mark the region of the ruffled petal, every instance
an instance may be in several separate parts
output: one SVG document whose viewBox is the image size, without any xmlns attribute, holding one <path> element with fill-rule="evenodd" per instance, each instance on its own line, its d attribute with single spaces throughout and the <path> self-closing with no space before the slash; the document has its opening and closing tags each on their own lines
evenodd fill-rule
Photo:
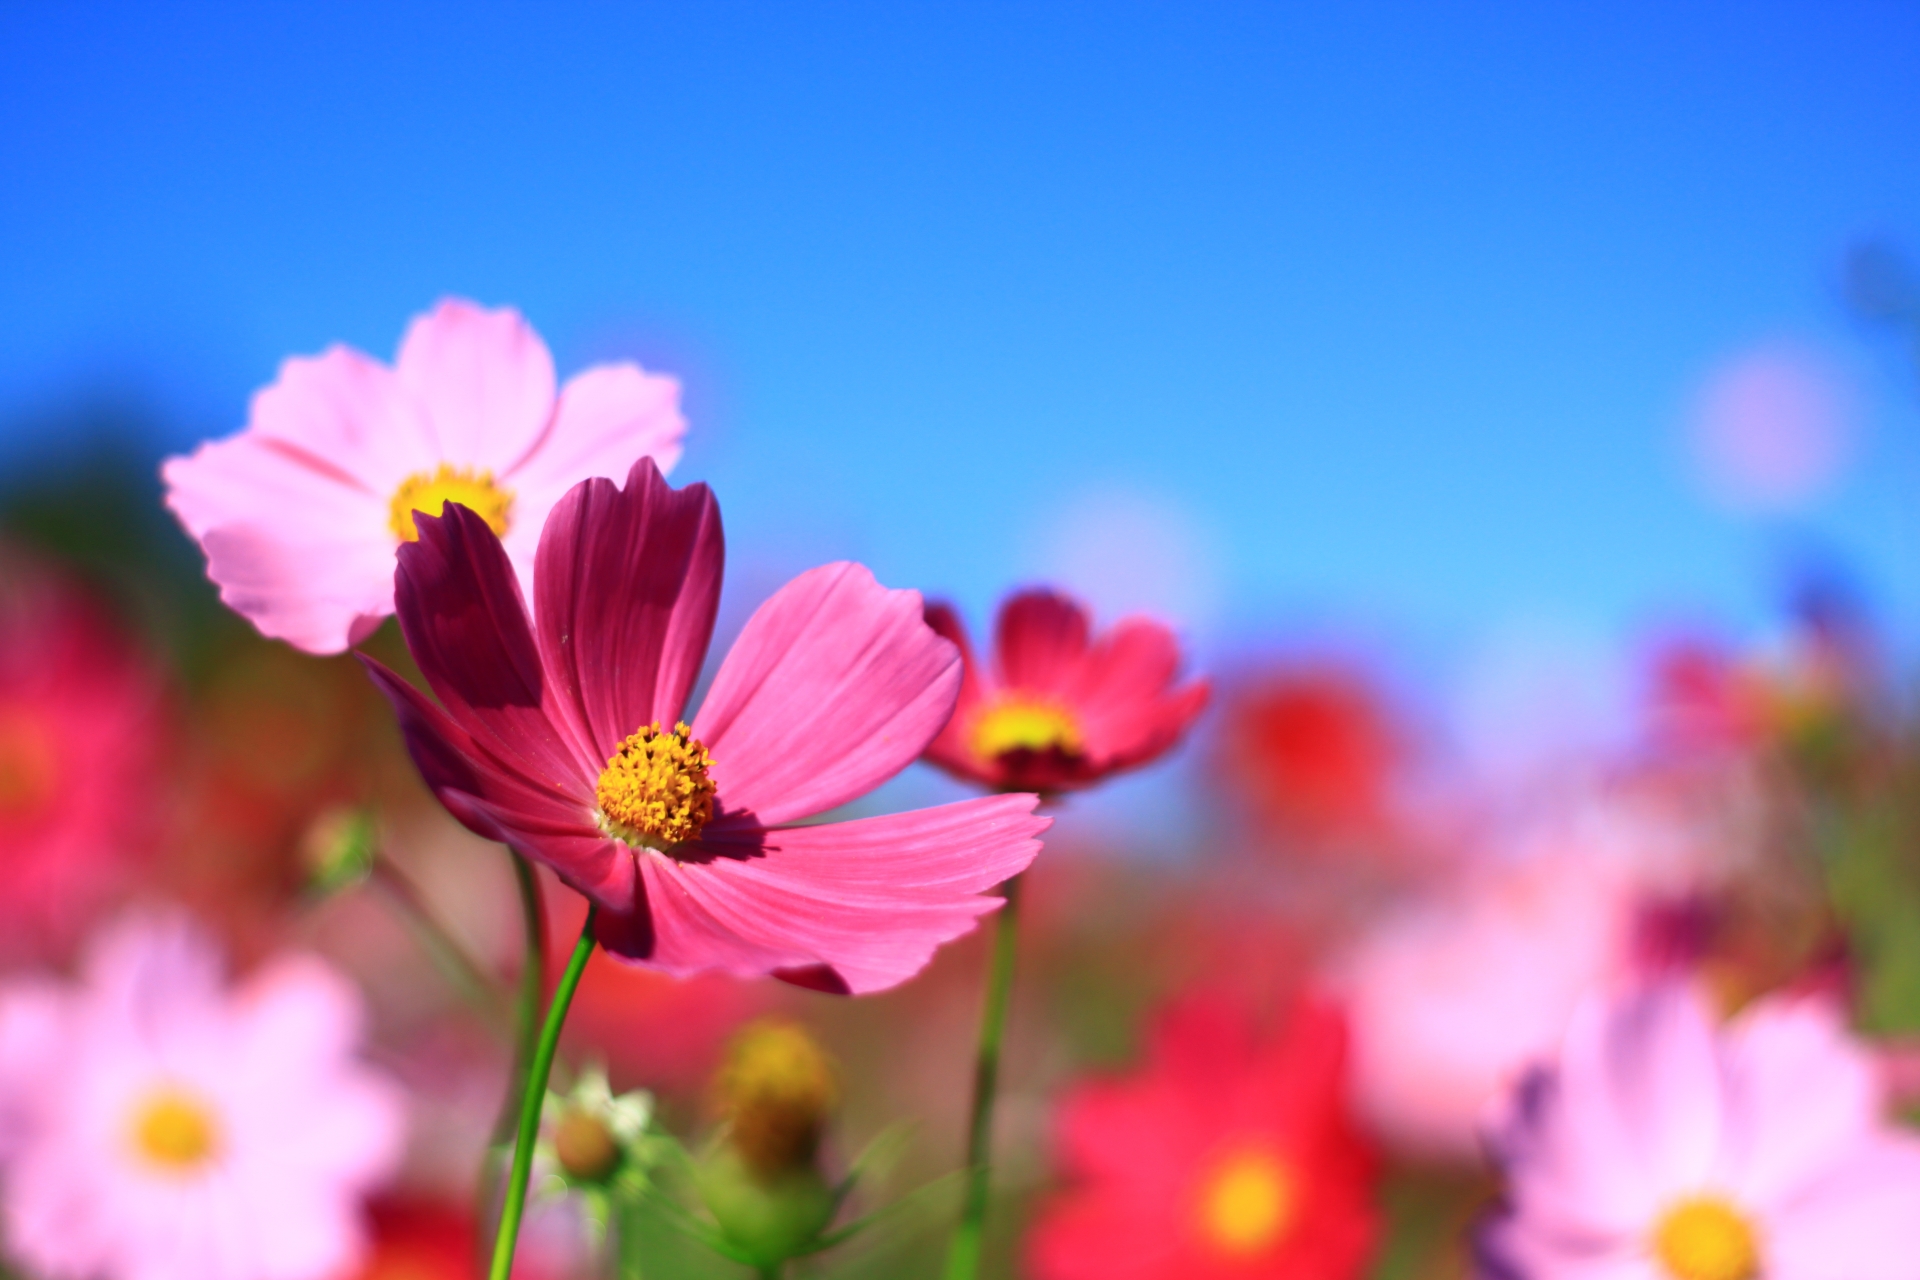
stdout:
<svg viewBox="0 0 1920 1280">
<path fill-rule="evenodd" d="M 942 602 L 926 605 L 924 616 L 926 623 L 938 635 L 954 644 L 960 653 L 962 677 L 956 705 L 946 724 L 923 753 L 928 761 L 959 777 L 988 786 L 998 785 L 1002 771 L 976 755 L 969 740 L 968 731 L 974 710 L 989 696 L 989 681 L 975 659 L 964 623 L 955 610 Z"/>
<path fill-rule="evenodd" d="M 593 367 L 571 378 L 562 389 L 549 426 L 526 456 L 502 474 L 502 482 L 514 493 L 511 522 L 503 540 L 524 581 L 529 581 L 546 515 L 573 485 L 595 476 L 620 483 L 639 459 L 651 457 L 664 475 L 680 458 L 687 424 L 680 410 L 680 383 L 674 378 L 645 372 L 636 365 L 625 363 Z"/>
<path fill-rule="evenodd" d="M 1064 695 L 1072 686 L 1089 643 L 1090 623 L 1086 610 L 1073 599 L 1043 588 L 1017 593 L 1003 604 L 996 619 L 995 666 L 1000 686 L 1040 694 Z"/>
<path fill-rule="evenodd" d="M 313 654 L 339 653 L 365 638 L 393 609 L 393 553 L 390 541 L 377 534 L 368 537 L 340 536 L 309 527 L 310 521 L 290 520 L 274 527 L 247 523 L 215 527 L 200 540 L 208 561 L 208 577 L 219 586 L 221 600 L 269 638 L 279 639 Z"/>
<path fill-rule="evenodd" d="M 497 754 L 399 676 L 363 653 L 359 658 L 394 710 L 410 755 L 423 780 L 453 817 L 482 838 L 504 843 L 526 857 L 549 866 L 570 885 L 612 909 L 631 909 L 636 885 L 633 850 L 599 832 L 588 804 L 522 771 L 518 760 Z"/>
<path fill-rule="evenodd" d="M 679 977 L 715 970 L 740 976 L 804 974 L 810 986 L 833 986 L 856 995 L 886 989 L 918 973 L 939 945 L 970 930 L 976 919 L 1001 905 L 983 892 L 1024 870 L 1040 850 L 1038 837 L 1051 820 L 1033 814 L 1037 796 L 1011 795 L 976 799 L 905 814 L 769 831 L 734 823 L 711 828 L 687 859 L 643 855 L 641 863 L 651 927 L 645 953 L 624 952 Z M 822 982 L 820 970 L 829 971 L 836 982 Z"/>
<path fill-rule="evenodd" d="M 497 537 L 481 517 L 462 505 L 449 505 L 439 518 L 416 513 L 419 539 L 400 548 L 396 585 L 396 610 L 409 650 L 436 695 L 456 722 L 530 777 L 563 794 L 589 798 L 605 758 L 594 755 L 566 700 L 548 698 L 539 654 L 517 581 Z"/>
<path fill-rule="evenodd" d="M 912 762 L 950 717 L 961 679 L 959 652 L 925 625 L 919 593 L 882 588 L 864 566 L 844 561 L 811 570 L 787 584 L 756 611 L 720 668 L 693 729 L 715 758 L 713 772 L 723 810 L 749 812 L 764 826 L 775 826 L 819 813 L 862 795 Z"/>
<path fill-rule="evenodd" d="M 449 298 L 410 324 L 395 361 L 399 381 L 425 410 L 438 461 L 457 466 L 492 470 L 497 477 L 522 460 L 547 428 L 555 397 L 555 373 L 549 350 L 514 308 L 484 309 L 468 301 Z"/>
<path fill-rule="evenodd" d="M 718 506 L 704 484 L 677 491 L 669 487 L 650 458 L 634 463 L 625 490 L 599 477 L 574 486 L 552 511 L 542 535 L 535 586 L 539 646 L 550 694 L 566 704 L 571 718 L 586 729 L 597 771 L 625 737 L 656 720 L 670 728 L 685 707 L 711 638 L 722 579 L 724 543 Z"/>
</svg>

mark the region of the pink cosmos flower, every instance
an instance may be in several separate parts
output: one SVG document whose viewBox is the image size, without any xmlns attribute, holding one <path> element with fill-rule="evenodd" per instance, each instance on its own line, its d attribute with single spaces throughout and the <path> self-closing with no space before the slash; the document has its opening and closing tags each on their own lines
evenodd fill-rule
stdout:
<svg viewBox="0 0 1920 1280">
<path fill-rule="evenodd" d="M 957 777 L 998 790 L 1062 791 L 1087 787 L 1112 774 L 1150 762 L 1172 747 L 1206 705 L 1210 690 L 1204 679 L 1174 687 L 1181 657 L 1177 639 L 1167 627 L 1142 617 L 1124 619 L 1103 635 L 1093 638 L 1087 610 L 1064 595 L 1042 589 L 1018 593 L 1003 604 L 997 618 L 992 666 L 984 669 L 974 658 L 963 623 L 950 607 L 937 603 L 925 611 L 928 624 L 959 647 L 965 668 L 955 715 L 926 751 L 928 760 Z"/>
<path fill-rule="evenodd" d="M 180 917 L 129 918 L 96 940 L 75 987 L 50 990 L 46 984 L 0 992 L 0 1009 L 27 1001 L 29 1017 L 0 1017 L 0 1060 L 15 1068 L 37 1055 L 33 1070 L 0 1073 L 20 1129 L 5 1156 L 4 1216 L 8 1248 L 35 1275 L 78 1280 L 327 1280 L 357 1263 L 363 1244 L 359 1197 L 393 1168 L 399 1153 L 402 1115 L 396 1089 L 355 1060 L 361 1017 L 358 995 L 335 971 L 312 958 L 283 958 L 262 969 L 236 990 L 225 990 L 214 945 Z"/>
<path fill-rule="evenodd" d="M 1634 973 L 1635 895 L 1622 875 L 1586 859 L 1564 854 L 1519 867 L 1482 870 L 1444 896 L 1404 908 L 1386 917 L 1342 959 L 1339 978 L 1352 1028 L 1354 1089 L 1361 1114 L 1397 1145 L 1430 1158 L 1471 1158 L 1486 1109 L 1539 1057 L 1552 1051 L 1586 992 L 1626 982 Z"/>
<path fill-rule="evenodd" d="M 79 588 L 45 568 L 8 553 L 0 562 L 0 884 L 0 959 L 16 960 L 69 946 L 84 920 L 118 887 L 138 855 L 148 851 L 165 720 L 161 683 L 154 668 Z"/>
<path fill-rule="evenodd" d="M 679 976 L 705 971 L 776 976 L 804 985 L 855 993 L 887 988 L 918 972 L 939 944 L 966 932 L 1000 900 L 979 895 L 1028 866 L 1048 821 L 1034 816 L 1035 795 L 990 797 L 915 812 L 816 825 L 794 825 L 856 799 L 912 762 L 949 717 L 960 682 L 960 655 L 922 622 L 918 593 L 883 589 L 863 566 L 839 562 L 794 579 L 757 610 L 722 664 L 690 728 L 680 721 L 711 636 L 722 576 L 723 544 L 718 508 L 706 486 L 670 490 L 650 459 L 640 460 L 623 490 L 600 478 L 575 486 L 553 509 L 539 543 L 530 618 L 507 553 L 484 519 L 461 505 L 420 521 L 421 538 L 400 551 L 396 600 L 401 629 L 440 706 L 370 659 L 362 658 L 395 707 L 416 765 L 444 805 L 469 828 L 545 864 L 599 905 L 597 937 L 608 950 Z"/>
<path fill-rule="evenodd" d="M 1493 1144 L 1510 1180 L 1507 1203 L 1480 1235 L 1483 1275 L 1542 1280 L 1911 1280 L 1920 1273 L 1913 1232 L 1920 1219 L 1920 1140 L 1888 1124 L 1871 1056 L 1845 1032 L 1839 1009 L 1822 997 L 1769 998 L 1720 1028 L 1697 991 L 1669 982 L 1582 1007 L 1554 1064 L 1537 1071 L 1517 1093 Z"/>
<path fill-rule="evenodd" d="M 475 509 L 502 540 L 524 579 L 530 577 L 537 539 L 548 510 L 571 485 L 591 475 L 617 478 L 636 456 L 648 455 L 668 470 L 678 458 L 684 429 L 677 382 L 626 363 L 590 367 L 556 391 L 553 362 L 544 343 L 517 312 L 448 299 L 410 324 L 393 367 L 339 344 L 316 357 L 289 359 L 275 382 L 255 396 L 245 431 L 163 464 L 169 506 L 203 548 L 223 600 L 264 633 L 316 653 L 338 652 L 365 637 L 392 609 L 395 548 L 416 538 L 415 512 L 438 515 L 449 501 Z"/>
</svg>

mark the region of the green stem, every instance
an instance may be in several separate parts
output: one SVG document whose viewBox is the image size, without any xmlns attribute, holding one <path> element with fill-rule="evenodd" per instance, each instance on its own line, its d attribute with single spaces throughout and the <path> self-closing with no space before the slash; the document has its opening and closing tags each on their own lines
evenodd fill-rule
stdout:
<svg viewBox="0 0 1920 1280">
<path fill-rule="evenodd" d="M 1005 904 L 997 914 L 991 968 L 977 1051 L 967 1153 L 967 1185 L 961 1217 L 949 1247 L 944 1280 L 974 1280 L 978 1273 L 990 1184 L 992 1122 L 997 1088 L 999 1061 L 1014 970 L 1020 879 L 1016 876 L 1001 886 Z"/>
<path fill-rule="evenodd" d="M 597 907 L 590 905 L 581 933 L 549 1005 L 523 1086 L 514 1152 L 506 1194 L 493 1249 L 490 1280 L 509 1280 L 519 1227 L 524 1210 L 533 1153 L 549 1077 L 567 1011 L 595 945 L 593 929 Z"/>
<path fill-rule="evenodd" d="M 493 1142 L 502 1146 L 511 1138 L 524 1093 L 526 1077 L 534 1052 L 542 999 L 544 995 L 548 936 L 546 914 L 541 886 L 533 865 L 519 854 L 508 851 L 518 890 L 524 931 L 524 955 L 515 1004 L 515 1050 L 509 1082 L 509 1088 L 495 1126 Z"/>
<path fill-rule="evenodd" d="M 497 982 L 470 956 L 458 940 L 435 917 L 417 886 L 385 855 L 375 855 L 368 880 L 406 922 L 443 976 L 474 1007 L 491 1029 L 504 1035 L 506 1030 Z"/>
</svg>

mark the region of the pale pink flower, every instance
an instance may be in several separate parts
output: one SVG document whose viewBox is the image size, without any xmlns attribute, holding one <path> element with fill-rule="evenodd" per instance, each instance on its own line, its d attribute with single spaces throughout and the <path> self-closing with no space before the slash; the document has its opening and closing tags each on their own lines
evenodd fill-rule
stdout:
<svg viewBox="0 0 1920 1280">
<path fill-rule="evenodd" d="M 482 515 L 500 536 L 523 581 L 530 581 L 535 547 L 548 510 L 573 484 L 591 477 L 623 478 L 637 457 L 651 457 L 666 471 L 678 459 L 684 428 L 677 381 L 626 363 L 589 367 L 556 392 L 554 365 L 545 344 L 517 312 L 448 299 L 410 324 L 392 368 L 345 345 L 285 362 L 275 383 L 256 394 L 245 431 L 163 464 L 169 506 L 203 548 L 223 600 L 267 634 L 313 652 L 336 652 L 356 643 L 392 611 L 395 550 L 418 535 L 412 513 L 440 514 L 448 501 L 463 503 Z"/>
<path fill-rule="evenodd" d="M 362 1006 L 355 990 L 317 958 L 282 957 L 229 991 L 213 943 L 179 916 L 130 917 L 95 940 L 75 986 L 15 985 L 0 992 L 0 1086 L 11 1131 L 4 1147 L 4 1221 L 8 1248 L 33 1274 L 77 1280 L 324 1280 L 354 1266 L 365 1246 L 360 1197 L 390 1172 L 399 1154 L 402 1116 L 396 1088 L 356 1060 Z"/>
<path fill-rule="evenodd" d="M 1433 1158 L 1471 1157 L 1485 1111 L 1537 1057 L 1550 1053 L 1587 990 L 1623 981 L 1633 970 L 1634 894 L 1614 870 L 1563 854 L 1517 867 L 1481 869 L 1443 896 L 1409 906 L 1387 917 L 1346 956 L 1337 979 L 1346 997 L 1353 1040 L 1353 1078 L 1358 1111 L 1396 1145 Z"/>
<path fill-rule="evenodd" d="M 1558 1055 L 1520 1087 L 1492 1142 L 1509 1180 L 1506 1202 L 1479 1235 L 1482 1275 L 1520 1280 L 1907 1280 L 1920 1276 L 1915 1230 L 1920 1221 L 1920 1140 L 1887 1122 L 1872 1056 L 1845 1031 L 1839 1009 L 1823 997 L 1769 998 L 1721 1028 L 1696 990 L 1674 981 L 1583 1004 Z"/>
</svg>

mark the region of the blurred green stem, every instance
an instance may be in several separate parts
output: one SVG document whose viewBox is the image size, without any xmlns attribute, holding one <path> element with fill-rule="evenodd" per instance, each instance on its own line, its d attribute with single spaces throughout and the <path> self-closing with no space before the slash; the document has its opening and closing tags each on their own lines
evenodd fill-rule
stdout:
<svg viewBox="0 0 1920 1280">
<path fill-rule="evenodd" d="M 1015 961 L 1020 879 L 1017 875 L 1001 887 L 1005 904 L 997 914 L 991 966 L 976 1059 L 967 1153 L 967 1184 L 961 1217 L 949 1247 L 944 1280 L 973 1280 L 978 1275 L 985 1217 L 989 1201 L 992 1123 L 997 1087 L 998 1069 Z"/>
<path fill-rule="evenodd" d="M 519 1227 L 524 1210 L 533 1154 L 546 1090 L 561 1030 L 574 994 L 595 945 L 594 926 L 597 908 L 590 904 L 583 928 L 549 1005 L 523 1083 L 512 1165 L 492 1256 L 489 1280 L 509 1280 Z"/>
<path fill-rule="evenodd" d="M 433 913 L 415 883 L 385 854 L 375 854 L 367 880 L 401 916 L 448 983 L 481 1015 L 491 1030 L 502 1033 L 507 1029 L 498 985 Z"/>
<path fill-rule="evenodd" d="M 515 1121 L 521 1106 L 528 1069 L 534 1054 L 541 1002 L 544 993 L 548 935 L 542 890 L 533 866 L 516 852 L 508 851 L 515 874 L 523 921 L 524 955 L 515 1004 L 515 1051 L 507 1095 L 495 1126 L 494 1143 L 503 1145 L 513 1134 Z"/>
</svg>

